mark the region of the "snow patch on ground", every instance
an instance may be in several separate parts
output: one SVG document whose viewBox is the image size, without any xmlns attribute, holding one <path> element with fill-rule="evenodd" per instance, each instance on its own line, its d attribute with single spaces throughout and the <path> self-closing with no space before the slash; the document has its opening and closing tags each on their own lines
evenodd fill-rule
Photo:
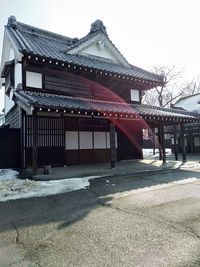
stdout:
<svg viewBox="0 0 200 267">
<path fill-rule="evenodd" d="M 20 173 L 11 169 L 0 169 L 0 181 L 2 180 L 6 180 L 10 179 L 17 178 L 17 177 L 19 174 Z"/>
<path fill-rule="evenodd" d="M 151 149 L 144 149 L 143 147 L 142 151 L 143 149 L 143 156 L 146 157 L 153 157 L 154 156 L 153 153 L 153 149 L 149 148 Z M 166 151 L 166 155 L 168 155 L 172 154 L 171 149 L 170 148 L 166 148 L 165 151 Z M 157 149 L 155 149 L 155 156 L 158 156 L 159 152 L 159 150 Z"/>
<path fill-rule="evenodd" d="M 12 170 L 5 170 L 4 175 L 1 175 L 2 171 L 0 169 L 0 201 L 5 201 L 24 198 L 41 197 L 51 195 L 68 192 L 83 189 L 89 186 L 89 180 L 92 179 L 99 178 L 99 176 L 92 176 L 81 178 L 64 179 L 60 180 L 44 181 L 23 180 L 16 178 L 19 173 Z"/>
</svg>

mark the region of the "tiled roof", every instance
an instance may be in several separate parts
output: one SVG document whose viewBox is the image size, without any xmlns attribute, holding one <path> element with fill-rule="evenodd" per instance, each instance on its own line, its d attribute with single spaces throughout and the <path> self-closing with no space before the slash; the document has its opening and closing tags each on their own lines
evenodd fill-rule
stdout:
<svg viewBox="0 0 200 267">
<path fill-rule="evenodd" d="M 123 102 L 116 102 L 100 100 L 84 98 L 53 94 L 38 92 L 27 91 L 19 90 L 14 93 L 16 99 L 31 107 L 43 108 L 60 109 L 77 110 L 88 111 L 107 112 L 114 113 L 137 114 L 144 116 L 151 117 L 167 118 L 193 119 L 199 121 L 200 121 L 200 117 L 197 117 L 197 114 L 190 112 L 174 109 L 165 108 L 139 104 L 130 104 Z"/>
<path fill-rule="evenodd" d="M 73 64 L 116 74 L 124 75 L 146 80 L 158 83 L 163 83 L 163 77 L 134 66 L 129 64 L 130 67 L 126 67 L 119 65 L 115 64 L 111 61 L 105 60 L 103 58 L 83 55 L 72 55 L 66 52 L 78 46 L 84 42 L 91 38 L 100 32 L 107 35 L 106 31 L 104 28 L 105 26 L 98 23 L 92 26 L 90 32 L 84 37 L 80 39 L 75 38 L 71 38 L 60 35 L 47 31 L 28 25 L 18 22 L 15 17 L 11 16 L 8 21 L 8 23 L 6 26 L 7 31 L 10 35 L 14 41 L 19 51 L 26 55 L 36 55 L 42 57 L 56 60 Z"/>
</svg>

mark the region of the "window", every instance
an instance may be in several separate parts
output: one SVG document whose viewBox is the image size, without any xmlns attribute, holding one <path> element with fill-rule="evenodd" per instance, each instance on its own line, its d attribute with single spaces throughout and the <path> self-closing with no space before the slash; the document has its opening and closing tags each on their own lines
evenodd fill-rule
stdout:
<svg viewBox="0 0 200 267">
<path fill-rule="evenodd" d="M 131 89 L 131 101 L 135 101 L 139 102 L 140 101 L 139 90 Z"/>
<path fill-rule="evenodd" d="M 42 88 L 42 74 L 28 71 L 26 71 L 26 86 L 29 87 L 38 88 Z"/>
</svg>

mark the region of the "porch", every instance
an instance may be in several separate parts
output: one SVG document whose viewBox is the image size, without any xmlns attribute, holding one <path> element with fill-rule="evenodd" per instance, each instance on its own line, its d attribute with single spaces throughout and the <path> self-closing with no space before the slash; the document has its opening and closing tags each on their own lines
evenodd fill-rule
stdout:
<svg viewBox="0 0 200 267">
<path fill-rule="evenodd" d="M 175 162 L 173 153 L 172 155 L 170 149 L 166 149 L 166 164 L 163 164 L 163 160 L 159 160 L 159 152 L 157 149 L 155 156 L 152 149 L 149 154 L 143 151 L 144 155 L 144 159 L 139 159 L 116 162 L 115 168 L 111 168 L 110 163 L 103 163 L 83 165 L 75 166 L 59 167 L 55 167 L 51 169 L 51 175 L 43 175 L 43 168 L 38 168 L 38 174 L 31 177 L 36 180 L 54 180 L 71 178 L 88 177 L 94 178 L 98 176 L 99 178 L 101 177 L 120 176 L 126 174 L 136 174 L 148 172 L 167 171 L 185 168 L 200 168 L 200 154 L 187 155 L 187 162 L 182 162 L 181 155 L 179 160 Z M 30 169 L 28 171 L 32 176 L 32 170 Z"/>
</svg>

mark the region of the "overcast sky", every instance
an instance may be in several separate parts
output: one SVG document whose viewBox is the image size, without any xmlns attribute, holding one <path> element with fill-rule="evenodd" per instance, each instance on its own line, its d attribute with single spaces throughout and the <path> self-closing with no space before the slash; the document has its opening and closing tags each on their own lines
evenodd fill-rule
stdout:
<svg viewBox="0 0 200 267">
<path fill-rule="evenodd" d="M 196 76 L 200 75 L 200 35 L 199 31 L 200 23 L 200 0 L 166 0 L 168 1 L 160 0 L 100 0 L 102 1 L 89 0 L 79 1 L 63 0 L 0 0 L 0 51 L 2 50 L 2 46 L 4 26 L 7 22 L 9 15 L 15 15 L 18 21 L 58 33 L 71 37 L 82 37 L 89 32 L 91 23 L 98 19 L 103 20 L 110 38 L 116 46 L 129 62 L 137 66 L 150 70 L 156 65 L 162 65 L 175 66 L 185 69 L 184 78 L 191 79 Z M 3 90 L 0 91 L 0 112 L 3 107 Z"/>
</svg>

